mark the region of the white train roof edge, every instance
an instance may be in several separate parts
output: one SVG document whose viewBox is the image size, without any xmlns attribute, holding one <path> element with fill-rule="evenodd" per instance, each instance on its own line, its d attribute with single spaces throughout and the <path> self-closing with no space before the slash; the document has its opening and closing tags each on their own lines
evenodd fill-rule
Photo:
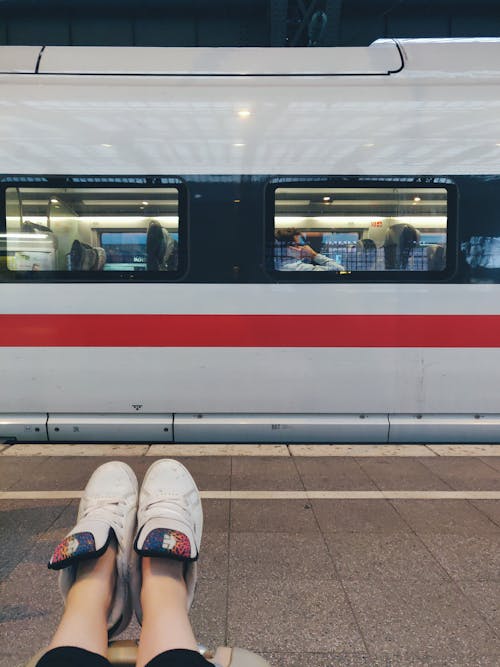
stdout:
<svg viewBox="0 0 500 667">
<path fill-rule="evenodd" d="M 272 48 L 252 47 L 98 47 L 62 46 L 0 46 L 0 74 L 68 74 L 198 76 L 265 76 L 292 75 L 296 76 L 400 74 L 404 76 L 424 75 L 429 76 L 458 75 L 471 72 L 489 76 L 500 76 L 500 38 L 459 38 L 455 39 L 379 39 L 367 47 Z"/>
</svg>

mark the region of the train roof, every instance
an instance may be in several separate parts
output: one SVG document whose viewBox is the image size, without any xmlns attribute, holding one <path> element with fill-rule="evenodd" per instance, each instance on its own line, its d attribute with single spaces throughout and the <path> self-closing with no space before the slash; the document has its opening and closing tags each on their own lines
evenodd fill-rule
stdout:
<svg viewBox="0 0 500 667">
<path fill-rule="evenodd" d="M 487 78 L 500 76 L 500 38 L 467 39 L 381 39 L 366 47 L 270 48 L 221 47 L 217 48 L 135 47 L 0 46 L 0 74 L 76 75 L 143 75 L 166 76 L 231 76 L 239 77 L 268 76 L 347 76 L 400 75 L 404 77 L 455 77 L 463 75 Z"/>
</svg>

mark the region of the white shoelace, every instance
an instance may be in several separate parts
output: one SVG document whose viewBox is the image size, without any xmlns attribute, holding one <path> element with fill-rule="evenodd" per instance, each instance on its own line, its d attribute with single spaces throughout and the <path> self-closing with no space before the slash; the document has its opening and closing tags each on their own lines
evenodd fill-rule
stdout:
<svg viewBox="0 0 500 667">
<path fill-rule="evenodd" d="M 187 508 L 185 502 L 181 496 L 176 496 L 172 497 L 164 497 L 153 500 L 147 504 L 142 513 L 142 521 L 143 525 L 151 519 L 163 519 L 165 515 L 169 516 L 174 512 L 174 518 L 187 526 L 194 532 L 193 520 L 190 512 Z M 174 505 L 174 511 L 172 507 Z"/>
<path fill-rule="evenodd" d="M 89 502 L 81 518 L 81 519 L 92 518 L 101 519 L 123 531 L 124 525 L 124 513 L 122 507 L 126 504 L 126 500 L 122 499 L 112 499 L 100 498 Z"/>
</svg>

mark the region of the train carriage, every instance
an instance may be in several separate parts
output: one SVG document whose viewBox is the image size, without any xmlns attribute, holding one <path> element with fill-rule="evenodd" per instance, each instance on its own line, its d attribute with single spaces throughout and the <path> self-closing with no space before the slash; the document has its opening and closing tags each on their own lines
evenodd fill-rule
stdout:
<svg viewBox="0 0 500 667">
<path fill-rule="evenodd" d="M 500 438 L 500 39 L 471 40 L 380 40 L 368 47 L 303 49 L 201 48 L 0 47 L 0 438 L 23 442 L 117 441 L 144 442 L 486 442 Z"/>
</svg>

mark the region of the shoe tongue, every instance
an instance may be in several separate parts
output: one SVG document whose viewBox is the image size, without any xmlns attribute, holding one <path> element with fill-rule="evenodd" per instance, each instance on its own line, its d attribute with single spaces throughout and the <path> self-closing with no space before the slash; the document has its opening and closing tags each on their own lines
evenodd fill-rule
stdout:
<svg viewBox="0 0 500 667">
<path fill-rule="evenodd" d="M 168 524 L 169 528 L 165 527 L 165 519 L 159 518 L 153 518 L 146 522 L 142 529 L 137 541 L 137 551 L 144 556 L 161 556 L 172 557 L 183 560 L 192 560 L 197 558 L 196 545 L 194 537 L 190 528 L 183 523 L 174 519 L 169 519 Z"/>
<path fill-rule="evenodd" d="M 56 548 L 47 566 L 51 569 L 61 569 L 69 566 L 79 559 L 87 559 L 100 556 L 106 550 L 110 529 L 108 524 L 100 521 L 84 519 L 77 524 L 71 534 L 67 535 L 61 543 Z"/>
</svg>

